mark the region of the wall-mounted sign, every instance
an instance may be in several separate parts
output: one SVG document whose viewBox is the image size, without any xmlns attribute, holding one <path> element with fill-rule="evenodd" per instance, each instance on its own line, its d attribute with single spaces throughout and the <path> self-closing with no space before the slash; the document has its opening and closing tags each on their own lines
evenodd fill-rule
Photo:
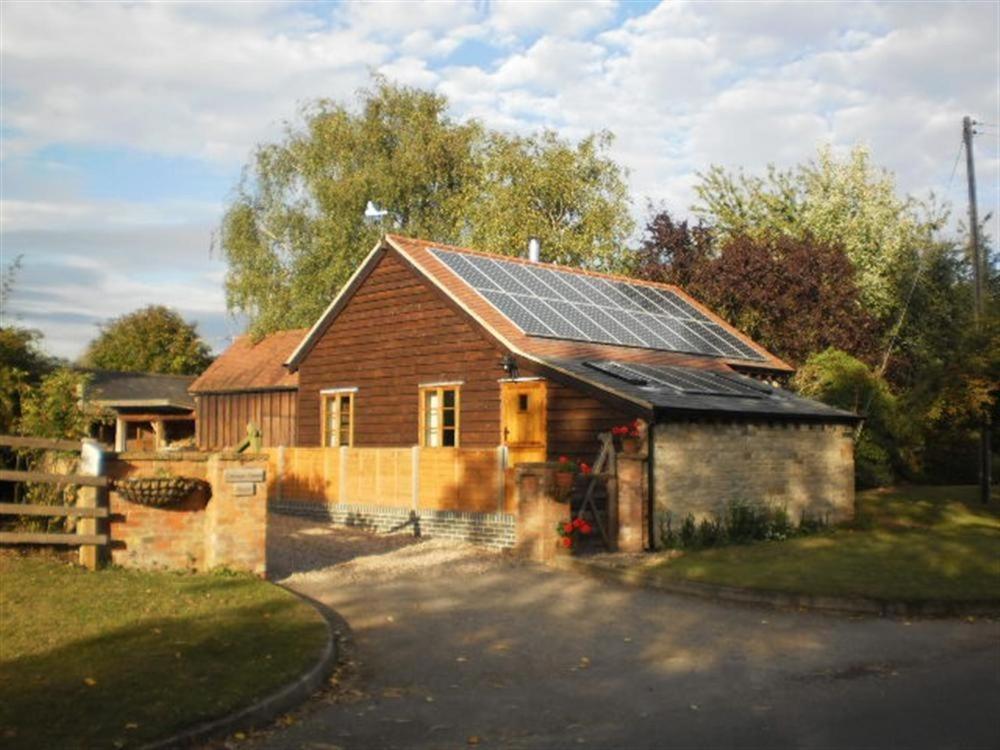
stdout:
<svg viewBox="0 0 1000 750">
<path fill-rule="evenodd" d="M 264 482 L 265 477 L 265 469 L 237 468 L 239 469 L 228 469 L 224 471 L 224 480 L 228 483 Z"/>
<path fill-rule="evenodd" d="M 241 482 L 239 483 L 233 483 L 232 488 L 232 494 L 235 496 L 251 496 L 255 494 L 255 484 L 250 482 Z"/>
</svg>

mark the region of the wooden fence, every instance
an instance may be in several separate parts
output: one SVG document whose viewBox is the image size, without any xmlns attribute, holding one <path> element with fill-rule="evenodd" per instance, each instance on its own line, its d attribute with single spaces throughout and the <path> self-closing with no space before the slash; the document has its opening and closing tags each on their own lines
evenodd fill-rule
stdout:
<svg viewBox="0 0 1000 750">
<path fill-rule="evenodd" d="M 80 487 L 76 505 L 48 505 L 13 503 L 0 503 L 0 516 L 5 515 L 78 518 L 75 533 L 41 532 L 0 532 L 0 544 L 8 545 L 27 544 L 43 544 L 80 546 L 80 563 L 93 570 L 97 568 L 100 556 L 99 548 L 108 545 L 109 535 L 101 529 L 109 515 L 106 490 L 109 479 L 104 475 L 101 449 L 92 441 L 79 442 L 27 437 L 0 435 L 0 447 L 81 453 L 78 474 L 62 474 L 37 471 L 0 470 L 0 481 L 23 483 L 36 482 Z"/>
<path fill-rule="evenodd" d="M 507 510 L 505 453 L 503 448 L 483 449 L 449 448 L 359 448 L 283 447 L 269 450 L 269 500 L 331 504 L 363 504 L 420 509 L 495 513 Z"/>
</svg>

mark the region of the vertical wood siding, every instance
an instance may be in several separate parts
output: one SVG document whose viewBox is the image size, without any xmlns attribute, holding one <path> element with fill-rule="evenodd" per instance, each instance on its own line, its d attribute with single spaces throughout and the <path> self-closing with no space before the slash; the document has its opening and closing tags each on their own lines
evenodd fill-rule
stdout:
<svg viewBox="0 0 1000 750">
<path fill-rule="evenodd" d="M 265 391 L 214 394 L 204 393 L 196 395 L 197 429 L 197 442 L 200 450 L 219 450 L 234 447 L 245 439 L 247 422 L 253 421 L 261 429 L 263 446 L 295 445 L 297 397 L 295 390 L 271 390 Z"/>
<path fill-rule="evenodd" d="M 354 414 L 354 446 L 411 446 L 418 443 L 418 386 L 423 383 L 461 380 L 460 444 L 464 448 L 493 447 L 499 443 L 499 387 L 501 350 L 486 339 L 479 329 L 391 251 L 385 255 L 304 360 L 299 370 L 298 421 L 298 446 L 318 446 L 320 442 L 320 391 L 327 388 L 356 387 Z"/>
</svg>

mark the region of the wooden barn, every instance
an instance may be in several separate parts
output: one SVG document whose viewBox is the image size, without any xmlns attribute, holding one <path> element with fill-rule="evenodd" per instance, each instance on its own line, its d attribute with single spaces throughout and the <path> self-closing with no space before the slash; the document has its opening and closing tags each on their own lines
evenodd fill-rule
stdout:
<svg viewBox="0 0 1000 750">
<path fill-rule="evenodd" d="M 202 373 L 189 387 L 197 417 L 197 447 L 202 450 L 218 450 L 235 448 L 247 437 L 247 424 L 252 423 L 260 429 L 263 447 L 295 445 L 298 376 L 282 366 L 305 334 L 305 329 L 276 332 L 256 342 L 249 336 L 241 336 Z"/>
<path fill-rule="evenodd" d="M 93 425 L 92 430 L 94 437 L 113 450 L 149 452 L 190 447 L 194 440 L 196 425 L 193 400 L 187 392 L 194 376 L 99 370 L 84 370 L 90 378 L 81 396 L 89 405 L 106 411 L 114 420 Z"/>
<path fill-rule="evenodd" d="M 415 516 L 428 531 L 503 545 L 512 543 L 516 520 L 510 492 L 511 466 L 564 456 L 591 462 L 598 450 L 597 434 L 639 418 L 643 421 L 645 543 L 655 545 L 654 525 L 666 515 L 706 514 L 735 499 L 785 504 L 792 512 L 847 516 L 853 509 L 853 447 L 851 431 L 857 416 L 797 396 L 774 385 L 793 369 L 676 287 L 388 235 L 374 248 L 321 317 L 291 351 L 286 364 L 298 377 L 295 446 L 275 457 L 272 504 L 278 511 L 314 513 L 338 521 L 388 528 Z M 199 423 L 212 418 L 199 406 Z"/>
</svg>

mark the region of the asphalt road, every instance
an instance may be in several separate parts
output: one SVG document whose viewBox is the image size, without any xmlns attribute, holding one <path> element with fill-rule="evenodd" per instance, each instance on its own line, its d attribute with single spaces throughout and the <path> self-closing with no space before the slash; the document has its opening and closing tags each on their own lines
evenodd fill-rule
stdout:
<svg viewBox="0 0 1000 750">
<path fill-rule="evenodd" d="M 278 545 L 334 545 L 331 557 L 300 566 L 313 570 L 287 579 L 291 586 L 331 607 L 351 625 L 350 666 L 338 693 L 308 705 L 290 727 L 252 738 L 241 746 L 279 750 L 348 750 L 376 748 L 926 748 L 1000 748 L 1000 625 L 995 621 L 900 621 L 775 611 L 707 602 L 659 592 L 626 589 L 567 573 L 466 552 L 446 553 L 441 546 L 421 544 L 367 551 L 356 533 L 324 532 L 325 539 L 297 525 Z"/>
</svg>

